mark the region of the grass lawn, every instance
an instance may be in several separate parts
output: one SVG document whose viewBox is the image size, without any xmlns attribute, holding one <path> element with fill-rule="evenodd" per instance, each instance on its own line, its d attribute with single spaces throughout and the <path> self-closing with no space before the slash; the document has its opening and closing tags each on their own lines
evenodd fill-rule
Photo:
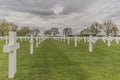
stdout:
<svg viewBox="0 0 120 80">
<path fill-rule="evenodd" d="M 100 40 L 93 46 L 93 53 L 89 53 L 88 50 L 88 43 L 85 43 L 82 41 L 79 43 L 77 48 L 74 47 L 73 40 L 69 46 L 67 43 L 62 43 L 59 41 L 51 39 L 48 39 L 41 43 L 41 44 L 38 48 L 34 47 L 34 51 L 33 55 L 30 55 L 30 50 L 29 46 L 30 46 L 28 41 L 25 41 L 19 44 L 21 45 L 20 49 L 17 52 L 17 72 L 14 78 L 15 79 L 9 79 L 7 78 L 8 74 L 7 69 L 8 71 L 8 55 L 4 53 L 3 52 L 3 45 L 5 42 L 1 40 L 0 41 L 0 80 L 120 80 L 120 43 L 118 44 L 114 43 L 116 42 L 114 40 L 111 44 L 111 47 L 107 47 L 107 43 L 105 43 Z"/>
</svg>

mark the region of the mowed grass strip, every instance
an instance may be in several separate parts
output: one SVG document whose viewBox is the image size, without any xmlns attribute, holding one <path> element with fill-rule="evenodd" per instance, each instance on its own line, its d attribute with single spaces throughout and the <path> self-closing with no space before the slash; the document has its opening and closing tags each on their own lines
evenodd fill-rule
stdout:
<svg viewBox="0 0 120 80">
<path fill-rule="evenodd" d="M 28 41 L 25 41 L 21 43 L 21 47 L 17 52 L 17 72 L 14 79 L 9 79 L 12 80 L 120 80 L 120 44 L 116 44 L 114 40 L 111 44 L 111 47 L 107 47 L 107 43 L 105 43 L 100 40 L 95 44 L 93 46 L 93 53 L 89 53 L 88 50 L 88 43 L 84 43 L 83 41 L 80 41 L 77 48 L 74 47 L 74 41 L 71 41 L 70 45 L 67 44 L 67 41 L 66 43 L 62 43 L 59 41 L 51 39 L 48 39 L 41 43 L 41 44 L 37 49 L 34 44 L 34 51 L 33 55 L 30 55 L 30 45 Z M 0 54 L 0 80 L 9 80 L 7 77 L 8 55 L 2 52 L 4 41 L 0 41 L 0 49 L 1 47 Z"/>
</svg>

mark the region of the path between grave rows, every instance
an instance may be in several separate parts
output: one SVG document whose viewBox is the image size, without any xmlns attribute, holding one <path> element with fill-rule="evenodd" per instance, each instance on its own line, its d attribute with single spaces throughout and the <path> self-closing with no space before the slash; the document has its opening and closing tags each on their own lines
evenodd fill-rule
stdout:
<svg viewBox="0 0 120 80">
<path fill-rule="evenodd" d="M 17 72 L 14 79 L 11 80 L 116 80 L 120 79 L 120 66 L 119 68 L 120 62 L 120 55 L 117 47 L 120 47 L 120 45 L 115 45 L 115 43 L 113 43 L 113 47 L 110 47 L 114 50 L 109 49 L 106 47 L 102 47 L 106 45 L 102 43 L 104 42 L 98 42 L 98 43 L 94 49 L 95 49 L 92 55 L 88 51 L 88 44 L 86 43 L 80 42 L 77 48 L 74 47 L 74 43 L 73 42 L 69 45 L 66 44 L 68 43 L 62 43 L 59 41 L 51 39 L 46 39 L 46 40 L 42 42 L 38 48 L 35 47 L 35 43 L 34 46 L 34 51 L 33 55 L 30 55 L 29 48 L 30 45 L 28 41 L 21 42 L 21 47 L 17 52 Z M 8 80 L 7 77 L 7 68 L 6 66 L 2 72 L 4 73 L 5 71 L 5 74 L 2 74 L 2 78 L 0 80 Z M 5 62 L 4 65 L 7 66 L 7 60 L 2 60 Z M 8 56 L 4 54 L 5 55 L 5 59 L 7 59 Z M 116 54 L 111 54 L 114 53 Z M 113 67 L 115 66 L 116 68 Z"/>
<path fill-rule="evenodd" d="M 19 70 L 20 69 L 21 69 L 16 76 L 16 78 L 21 75 L 22 77 L 22 74 L 26 75 L 26 78 L 28 77 L 27 75 L 31 75 L 30 78 L 30 79 L 33 78 L 31 79 L 37 78 L 39 80 L 65 80 L 63 79 L 68 80 L 70 80 L 84 78 L 83 75 L 82 73 L 81 75 L 81 70 L 83 74 L 83 70 L 81 69 L 76 69 L 79 67 L 81 63 L 73 62 L 72 61 L 69 57 L 64 49 L 65 49 L 65 45 L 63 45 L 57 41 L 52 39 L 48 39 L 42 43 L 39 47 L 40 48 L 35 48 L 33 55 L 29 55 L 28 53 L 28 57 L 22 54 L 20 55 L 22 56 L 17 55 L 23 60 L 21 61 L 20 62 L 20 58 L 18 64 L 19 62 L 22 64 L 18 65 Z M 70 48 L 66 49 L 69 50 L 69 49 Z M 22 57 L 23 55 L 23 59 Z M 27 61 L 27 65 L 26 63 Z M 77 68 L 75 68 L 76 66 Z M 25 63 L 22 63 L 23 62 Z"/>
</svg>

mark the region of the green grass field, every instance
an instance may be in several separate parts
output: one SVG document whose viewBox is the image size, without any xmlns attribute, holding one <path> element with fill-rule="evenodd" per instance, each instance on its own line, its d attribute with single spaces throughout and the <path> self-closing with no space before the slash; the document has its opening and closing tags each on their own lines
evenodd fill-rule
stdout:
<svg viewBox="0 0 120 80">
<path fill-rule="evenodd" d="M 48 39 L 41 43 L 41 44 L 38 48 L 34 47 L 34 54 L 32 55 L 30 55 L 29 45 L 30 46 L 28 41 L 25 41 L 19 44 L 21 45 L 20 49 L 17 52 L 17 72 L 14 78 L 15 79 L 8 79 L 8 55 L 4 53 L 3 52 L 3 46 L 5 42 L 1 40 L 0 41 L 0 80 L 120 80 L 120 43 L 118 44 L 114 43 L 116 42 L 114 40 L 111 44 L 111 47 L 107 47 L 107 43 L 105 43 L 100 40 L 94 45 L 93 49 L 93 53 L 89 53 L 88 50 L 88 43 L 85 43 L 82 41 L 79 43 L 77 48 L 75 48 L 73 42 L 69 45 L 66 43 L 62 43 L 59 41 L 51 39 Z"/>
</svg>

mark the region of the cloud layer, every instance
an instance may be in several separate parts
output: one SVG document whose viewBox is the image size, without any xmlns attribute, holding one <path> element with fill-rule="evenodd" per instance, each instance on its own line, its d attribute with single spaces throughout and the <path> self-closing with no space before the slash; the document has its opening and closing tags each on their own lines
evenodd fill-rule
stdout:
<svg viewBox="0 0 120 80">
<path fill-rule="evenodd" d="M 86 27 L 89 27 L 92 22 L 97 21 L 101 22 L 107 19 L 112 19 L 118 26 L 120 29 L 120 13 L 119 15 L 120 10 L 119 5 L 120 5 L 120 1 L 118 0 L 1 0 L 0 3 L 0 16 L 1 18 L 5 18 L 9 21 L 11 22 L 15 22 L 16 24 L 23 25 L 38 26 L 36 27 L 44 28 L 59 27 L 57 28 L 69 27 L 73 28 L 77 32 Z"/>
</svg>

